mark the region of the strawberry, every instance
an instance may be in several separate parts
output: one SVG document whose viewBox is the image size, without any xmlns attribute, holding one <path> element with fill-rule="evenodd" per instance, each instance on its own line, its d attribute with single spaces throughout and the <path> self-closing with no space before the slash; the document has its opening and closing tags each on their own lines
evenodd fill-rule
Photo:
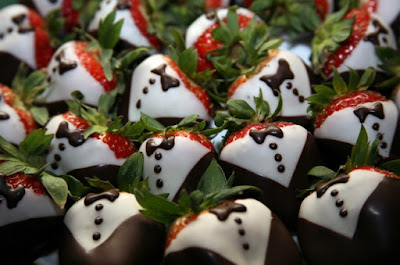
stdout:
<svg viewBox="0 0 400 265">
<path fill-rule="evenodd" d="M 64 232 L 61 238 L 61 244 L 59 252 L 60 265 L 79 264 L 95 264 L 99 265 L 112 264 L 142 264 L 157 265 L 161 263 L 163 252 L 163 245 L 165 241 L 165 227 L 161 224 L 154 221 L 140 214 L 141 207 L 136 200 L 135 195 L 124 192 L 120 192 L 114 189 L 101 193 L 90 193 L 75 203 L 67 212 L 64 219 Z M 118 251 L 114 250 L 118 247 Z"/>
<path fill-rule="evenodd" d="M 225 137 L 226 140 L 220 152 L 220 162 L 227 173 L 235 172 L 234 185 L 253 185 L 259 188 L 264 192 L 259 200 L 279 216 L 286 225 L 293 229 L 297 219 L 297 215 L 301 200 L 297 198 L 297 189 L 304 189 L 310 185 L 309 180 L 306 174 L 318 161 L 318 150 L 313 136 L 303 127 L 289 122 L 272 122 L 273 118 L 280 110 L 276 109 L 274 114 L 269 114 L 268 103 L 262 99 L 262 95 L 255 98 L 257 109 L 253 110 L 244 100 L 230 100 L 226 103 L 229 107 L 229 115 L 219 113 L 215 119 L 219 127 L 221 122 L 220 114 L 224 120 L 223 127 L 228 128 L 228 133 Z"/>
<path fill-rule="evenodd" d="M 321 19 L 325 19 L 326 16 L 333 11 L 334 5 L 333 1 L 331 0 L 314 0 L 314 4 L 316 8 L 316 10 Z"/>
<path fill-rule="evenodd" d="M 363 8 L 367 9 L 370 13 L 375 13 L 380 17 L 389 25 L 394 29 L 395 29 L 400 18 L 399 19 L 400 11 L 400 4 L 398 1 L 394 0 L 361 0 L 359 5 Z"/>
<path fill-rule="evenodd" d="M 8 87 L 0 84 L 0 135 L 8 141 L 12 142 L 13 144 L 17 145 L 32 131 L 38 127 L 33 117 L 29 111 L 25 107 L 21 102 L 18 96 Z"/>
<path fill-rule="evenodd" d="M 116 88 L 117 83 L 115 75 L 111 80 L 107 79 L 99 58 L 99 49 L 86 50 L 88 43 L 81 41 L 70 41 L 61 46 L 55 53 L 47 68 L 48 79 L 49 85 L 42 94 L 36 98 L 36 102 L 51 107 L 50 112 L 55 113 L 59 113 L 66 110 L 66 106 L 64 101 L 68 99 L 72 99 L 71 92 L 78 90 L 84 94 L 86 103 L 97 107 L 100 96 Z M 52 111 L 52 107 L 57 110 Z"/>
<path fill-rule="evenodd" d="M 314 134 L 326 158 L 326 162 L 333 167 L 344 163 L 350 152 L 351 146 L 355 144 L 361 125 L 366 128 L 369 138 L 373 139 L 379 135 L 379 155 L 384 158 L 397 157 L 398 143 L 397 137 L 398 115 L 398 111 L 394 102 L 386 98 L 377 92 L 371 91 L 365 91 L 374 80 L 372 70 L 366 71 L 359 82 L 360 79 L 354 70 L 350 69 L 352 82 L 350 82 L 348 86 L 335 69 L 333 80 L 333 89 L 326 86 L 315 86 L 317 94 L 309 97 L 310 102 L 316 113 L 314 124 Z"/>
<path fill-rule="evenodd" d="M 323 264 L 352 264 L 398 264 L 400 256 L 395 247 L 399 242 L 400 231 L 397 227 L 397 223 L 400 219 L 398 214 L 399 208 L 396 203 L 398 195 L 397 191 L 400 187 L 400 178 L 394 173 L 387 170 L 398 169 L 399 160 L 377 165 L 377 139 L 370 145 L 366 130 L 362 127 L 358 139 L 346 164 L 340 167 L 336 172 L 330 169 L 319 166 L 312 169 L 308 174 L 321 178 L 313 186 L 311 194 L 302 202 L 299 214 L 298 229 L 298 238 L 307 263 L 312 265 Z M 334 245 L 337 251 L 335 255 L 331 256 L 331 249 Z"/>
<path fill-rule="evenodd" d="M 214 50 L 222 48 L 223 44 L 212 36 L 213 30 L 220 27 L 219 23 L 214 16 L 202 15 L 189 26 L 186 33 L 186 47 L 192 46 L 197 49 L 199 55 L 198 60 L 197 71 L 211 70 L 215 68 L 209 60 L 208 60 L 207 56 L 210 52 L 212 54 Z M 239 29 L 242 29 L 248 26 L 249 23 L 254 16 L 252 12 L 242 8 L 237 10 L 238 22 Z M 218 18 L 224 22 L 228 21 L 227 20 L 228 9 L 222 9 L 217 11 Z"/>
<path fill-rule="evenodd" d="M 164 264 L 168 265 L 195 264 L 236 264 L 240 265 L 249 264 L 280 264 L 301 264 L 301 259 L 296 246 L 291 236 L 277 216 L 261 203 L 253 199 L 240 199 L 242 200 L 227 201 L 216 207 L 202 211 L 197 215 L 191 215 L 177 220 L 170 228 L 165 253 Z M 284 250 L 280 248 L 284 246 Z"/>
<path fill-rule="evenodd" d="M 167 55 L 156 54 L 151 56 L 142 62 L 134 71 L 132 77 L 129 101 L 129 107 L 127 116 L 130 121 L 138 121 L 142 112 L 160 121 L 166 125 L 173 124 L 187 116 L 193 114 L 198 114 L 200 119 L 209 122 L 212 114 L 211 101 L 204 89 L 196 84 L 183 72 L 184 68 L 181 67 Z M 195 72 L 195 61 L 192 65 L 193 59 L 184 64 Z"/>
<path fill-rule="evenodd" d="M 62 12 L 62 16 L 65 18 L 65 27 L 67 31 L 72 31 L 74 27 L 78 26 L 79 11 L 74 9 L 73 4 L 73 0 L 62 0 L 61 8 Z"/>
<path fill-rule="evenodd" d="M 348 67 L 358 70 L 364 70 L 369 67 L 378 68 L 379 60 L 374 54 L 376 47 L 385 46 L 396 48 L 396 44 L 393 32 L 378 16 L 369 13 L 364 9 L 354 9 L 348 10 L 348 4 L 339 11 L 329 16 L 317 31 L 315 36 L 312 41 L 312 63 L 315 72 L 323 75 L 325 79 L 332 77 L 333 73 L 333 67 L 337 68 L 340 73 L 348 72 Z M 371 54 L 371 56 L 363 56 L 366 54 Z"/>
<path fill-rule="evenodd" d="M 45 67 L 50 60 L 53 53 L 53 48 L 51 47 L 49 38 L 44 29 L 44 24 L 41 18 L 36 12 L 21 5 L 13 5 L 3 8 L 0 12 L 0 19 L 1 23 L 0 32 L 0 60 L 2 65 L 8 65 L 2 68 L 0 79 L 1 82 L 10 85 L 11 82 L 21 62 L 25 63 L 31 70 L 39 69 Z"/>
<path fill-rule="evenodd" d="M 7 253 L 2 260 L 2 264 L 30 264 L 41 255 L 55 249 L 58 235 L 68 192 L 68 184 L 62 179 L 51 175 L 39 169 L 45 165 L 44 161 L 52 136 L 46 136 L 43 129 L 32 131 L 17 148 L 0 136 L 0 236 L 7 239 L 0 242 L 0 247 Z M 23 242 L 19 239 L 23 237 Z M 20 255 L 21 251 L 25 254 Z"/>
<path fill-rule="evenodd" d="M 144 161 L 143 178 L 148 179 L 150 191 L 157 194 L 165 193 L 169 193 L 168 200 L 176 200 L 181 190 L 184 189 L 191 191 L 195 189 L 200 178 L 210 163 L 215 154 L 214 148 L 209 139 L 205 136 L 197 132 L 193 132 L 186 130 L 179 130 L 165 133 L 161 132 L 154 135 L 143 142 L 139 150 L 144 155 Z"/>
<path fill-rule="evenodd" d="M 69 174 L 83 181 L 87 177 L 98 177 L 104 180 L 109 180 L 114 184 L 117 173 L 120 167 L 130 155 L 136 151 L 135 146 L 128 138 L 117 132 L 109 131 L 107 128 L 108 122 L 106 118 L 102 117 L 97 120 L 96 116 L 89 116 L 92 123 L 79 116 L 70 112 L 64 114 L 55 116 L 46 124 L 47 133 L 56 135 L 52 141 L 50 151 L 47 157 L 47 162 L 50 163 L 49 169 L 56 174 Z M 96 125 L 98 129 L 95 131 L 91 131 L 92 125 Z M 90 131 L 87 135 L 85 135 L 85 131 Z M 90 153 L 90 158 L 86 155 Z"/>
<path fill-rule="evenodd" d="M 312 82 L 314 78 L 308 66 L 296 55 L 288 51 L 278 50 L 274 50 L 269 52 L 269 57 L 263 61 L 257 66 L 255 71 L 247 75 L 240 76 L 230 87 L 228 91 L 228 99 L 241 99 L 246 101 L 251 107 L 256 108 L 253 97 L 259 95 L 260 88 L 265 99 L 273 110 L 277 107 L 279 100 L 279 91 L 282 98 L 282 110 L 278 115 L 280 119 L 293 122 L 302 125 L 310 124 L 307 115 L 308 102 L 304 99 L 311 95 L 312 91 Z"/>
<path fill-rule="evenodd" d="M 122 19 L 124 20 L 121 31 L 120 39 L 128 44 L 128 46 L 134 47 L 143 46 L 151 46 L 158 50 L 161 48 L 159 40 L 154 35 L 149 33 L 148 29 L 149 23 L 148 19 L 145 13 L 145 8 L 140 0 L 132 0 L 118 1 L 116 0 L 110 1 L 102 0 L 99 8 L 89 25 L 88 30 L 90 32 L 97 32 L 99 29 L 99 24 L 111 11 L 115 10 L 116 14 L 115 21 Z"/>
<path fill-rule="evenodd" d="M 182 191 L 177 203 L 171 202 L 164 197 L 154 195 L 143 184 L 134 190 L 138 202 L 143 206 L 142 214 L 163 223 L 170 227 L 167 239 L 163 264 L 173 265 L 188 264 L 236 264 L 240 265 L 249 264 L 292 264 L 301 264 L 298 250 L 290 234 L 277 216 L 257 200 L 247 198 L 250 194 L 255 195 L 259 190 L 250 186 L 238 186 L 231 188 L 229 183 L 218 164 L 214 159 L 199 182 L 198 189 L 189 194 L 185 191 Z M 282 255 L 281 248 L 284 244 L 285 255 Z"/>
</svg>

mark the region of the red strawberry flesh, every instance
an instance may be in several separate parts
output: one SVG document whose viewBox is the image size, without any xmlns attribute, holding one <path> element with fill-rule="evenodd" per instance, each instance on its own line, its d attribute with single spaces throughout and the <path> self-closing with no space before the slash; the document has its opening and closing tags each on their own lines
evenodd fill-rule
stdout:
<svg viewBox="0 0 400 265">
<path fill-rule="evenodd" d="M 192 140 L 200 143 L 207 148 L 214 152 L 214 147 L 209 139 L 205 136 L 199 133 L 189 132 L 190 131 L 180 130 L 182 131 L 169 132 L 171 133 L 164 134 L 163 132 L 155 134 L 153 137 L 163 138 L 167 138 L 171 136 L 179 137 L 178 136 L 186 137 Z"/>
<path fill-rule="evenodd" d="M 19 188 L 17 187 L 21 185 L 25 187 L 25 189 L 29 189 L 33 190 L 36 194 L 46 194 L 46 190 L 38 179 L 32 176 L 30 176 L 20 172 L 10 176 L 6 178 L 6 180 L 7 184 L 11 186 L 14 189 Z"/>
</svg>

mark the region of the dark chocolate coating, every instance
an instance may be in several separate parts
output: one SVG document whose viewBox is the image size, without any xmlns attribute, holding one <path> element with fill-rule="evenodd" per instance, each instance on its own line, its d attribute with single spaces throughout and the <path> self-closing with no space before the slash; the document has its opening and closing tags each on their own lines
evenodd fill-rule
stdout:
<svg viewBox="0 0 400 265">
<path fill-rule="evenodd" d="M 0 83 L 5 84 L 3 85 L 11 86 L 12 82 L 20 64 L 21 64 L 21 60 L 20 60 L 14 56 L 9 53 L 2 51 L 0 51 Z M 30 71 L 32 71 L 32 69 L 26 65 L 24 66 Z"/>
<path fill-rule="evenodd" d="M 5 265 L 30 265 L 36 259 L 45 254 L 49 253 L 57 248 L 57 242 L 62 226 L 62 217 L 48 217 L 44 218 L 36 218 L 10 224 L 0 227 L 0 254 L 1 252 L 0 264 Z"/>
<path fill-rule="evenodd" d="M 229 177 L 233 171 L 235 172 L 234 185 L 252 185 L 259 188 L 264 192 L 261 196 L 260 201 L 266 205 L 272 212 L 276 213 L 285 224 L 291 229 L 293 229 L 297 221 L 299 207 L 301 203 L 301 199 L 297 197 L 299 191 L 307 188 L 310 186 L 311 182 L 307 174 L 310 169 L 319 164 L 319 152 L 314 139 L 310 133 L 308 133 L 307 140 L 291 180 L 289 187 L 287 188 L 276 182 L 268 178 L 264 177 L 232 164 L 222 161 L 220 163 L 226 173 Z"/>
<path fill-rule="evenodd" d="M 147 218 L 140 214 L 137 214 L 124 221 L 103 244 L 87 253 L 79 244 L 75 239 L 67 227 L 64 227 L 63 234 L 61 238 L 59 254 L 60 260 L 60 265 L 131 265 L 159 265 L 163 256 L 165 240 L 165 227 L 158 223 Z"/>
<path fill-rule="evenodd" d="M 298 224 L 298 236 L 300 244 L 306 260 L 309 265 L 382 265 L 380 264 L 391 265 L 400 264 L 400 251 L 397 249 L 400 244 L 400 205 L 398 202 L 400 199 L 400 180 L 386 177 L 379 185 L 366 201 L 361 210 L 355 234 L 352 239 L 343 236 L 324 227 L 312 223 L 304 219 L 300 218 Z"/>
<path fill-rule="evenodd" d="M 207 169 L 211 162 L 215 157 L 215 153 L 213 152 L 209 152 L 201 158 L 198 162 L 192 169 L 184 181 L 182 185 L 173 199 L 175 201 L 177 201 L 182 190 L 184 189 L 189 193 L 197 188 L 198 183 L 200 180 L 202 176 Z"/>
<path fill-rule="evenodd" d="M 289 232 L 274 213 L 271 225 L 271 231 L 264 261 L 264 265 L 301 265 L 301 257 L 298 249 Z M 169 253 L 164 259 L 164 265 L 209 265 L 236 265 L 233 261 L 228 260 L 212 250 L 196 247 L 191 247 L 177 252 Z"/>
<path fill-rule="evenodd" d="M 84 183 L 88 183 L 87 182 L 84 178 L 89 177 L 91 178 L 95 176 L 103 180 L 107 180 L 111 182 L 113 185 L 117 185 L 117 177 L 120 166 L 114 165 L 97 165 L 99 166 L 95 166 L 84 168 L 76 169 L 69 172 L 67 174 L 75 177 L 79 180 Z"/>
</svg>

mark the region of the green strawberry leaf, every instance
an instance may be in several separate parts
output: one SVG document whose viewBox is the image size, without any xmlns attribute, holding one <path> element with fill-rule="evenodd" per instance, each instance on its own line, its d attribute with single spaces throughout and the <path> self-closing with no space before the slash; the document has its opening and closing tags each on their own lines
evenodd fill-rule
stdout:
<svg viewBox="0 0 400 265">
<path fill-rule="evenodd" d="M 33 131 L 20 143 L 19 147 L 19 151 L 23 156 L 26 163 L 32 166 L 37 168 L 41 167 L 45 163 L 45 159 L 47 155 L 53 135 L 51 134 L 46 135 L 44 129 L 38 129 Z"/>
<path fill-rule="evenodd" d="M 62 208 L 64 208 L 68 195 L 68 185 L 66 181 L 62 178 L 53 176 L 45 172 L 43 172 L 41 176 L 41 181 L 43 185 L 46 189 L 49 194 L 53 199 L 56 203 L 58 205 Z"/>
<path fill-rule="evenodd" d="M 164 131 L 166 129 L 161 123 L 147 115 L 141 112 L 141 116 L 140 120 L 143 124 L 145 128 L 151 132 L 153 132 L 155 133 Z"/>
<path fill-rule="evenodd" d="M 315 166 L 307 173 L 308 175 L 316 177 L 320 179 L 326 180 L 330 180 L 337 176 L 337 172 L 334 171 L 326 167 L 322 166 Z"/>
<path fill-rule="evenodd" d="M 49 113 L 47 108 L 46 107 L 42 107 L 32 106 L 29 110 L 29 111 L 32 115 L 34 119 L 39 125 L 44 126 L 46 125 L 49 119 Z"/>
<path fill-rule="evenodd" d="M 364 162 L 367 156 L 369 147 L 368 136 L 364 126 L 361 126 L 361 129 L 356 143 L 352 149 L 351 156 L 350 164 L 350 168 L 353 168 L 357 166 L 363 165 Z"/>
<path fill-rule="evenodd" d="M 197 50 L 195 50 L 191 47 L 182 52 L 179 57 L 178 62 L 179 68 L 182 69 L 190 78 L 196 72 L 197 66 L 197 59 L 198 55 Z"/>
<path fill-rule="evenodd" d="M 369 68 L 365 70 L 365 71 L 361 77 L 359 83 L 357 87 L 358 89 L 356 90 L 365 90 L 370 86 L 371 86 L 375 79 L 376 74 L 376 70 L 374 68 L 370 67 Z"/>
<path fill-rule="evenodd" d="M 81 198 L 87 191 L 87 189 L 79 180 L 72 176 L 68 175 L 61 175 L 57 177 L 63 178 L 65 182 L 66 182 L 68 186 L 69 194 L 73 199 L 77 200 Z"/>
<path fill-rule="evenodd" d="M 398 176 L 400 176 L 400 159 L 398 159 L 394 160 L 388 161 L 380 165 L 379 164 L 379 168 L 393 173 L 397 175 Z"/>
<path fill-rule="evenodd" d="M 234 116 L 241 119 L 251 119 L 255 114 L 255 112 L 251 106 L 244 100 L 230 99 L 226 103 L 229 108 L 229 113 Z"/>
<path fill-rule="evenodd" d="M 26 163 L 19 161 L 9 160 L 0 164 L 0 173 L 1 173 L 7 176 L 11 176 L 12 175 L 20 172 L 24 172 L 27 168 L 28 170 L 28 166 Z"/>
<path fill-rule="evenodd" d="M 220 190 L 229 188 L 224 172 L 215 159 L 214 158 L 203 175 L 198 184 L 197 190 L 201 191 L 204 195 L 207 195 L 215 192 Z"/>
<path fill-rule="evenodd" d="M 116 11 L 113 11 L 107 15 L 105 19 L 100 21 L 98 33 L 98 40 L 102 48 L 107 49 L 113 49 L 118 42 L 124 20 L 122 19 L 114 23 L 114 22 L 116 18 Z"/>
<path fill-rule="evenodd" d="M 336 68 L 334 68 L 333 87 L 337 95 L 341 96 L 346 94 L 348 90 L 347 84 L 346 83 L 342 77 L 341 77 Z"/>
<path fill-rule="evenodd" d="M 102 191 L 100 192 L 111 190 L 109 189 L 114 189 L 116 188 L 112 185 L 110 181 L 106 180 L 102 180 L 97 177 L 90 178 L 86 177 L 85 179 L 89 185 L 97 190 Z"/>
<path fill-rule="evenodd" d="M 0 153 L 6 154 L 10 156 L 20 160 L 24 160 L 24 157 L 14 145 L 7 141 L 1 136 L 0 137 Z"/>
<path fill-rule="evenodd" d="M 196 114 L 192 114 L 192 115 L 187 116 L 183 119 L 177 124 L 177 128 L 181 128 L 190 127 L 196 124 L 196 122 L 199 117 L 200 116 Z"/>
<path fill-rule="evenodd" d="M 143 175 L 143 165 L 144 161 L 143 154 L 139 152 L 136 152 L 128 158 L 120 168 L 118 172 L 117 180 L 118 186 L 121 191 L 126 191 L 128 192 L 132 190 L 133 184 L 135 179 L 142 179 Z"/>
</svg>

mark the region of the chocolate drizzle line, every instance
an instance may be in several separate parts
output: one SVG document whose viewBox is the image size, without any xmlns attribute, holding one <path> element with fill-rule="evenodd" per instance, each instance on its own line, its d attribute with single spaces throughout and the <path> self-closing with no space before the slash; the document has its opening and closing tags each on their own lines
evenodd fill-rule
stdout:
<svg viewBox="0 0 400 265">
<path fill-rule="evenodd" d="M 113 189 L 99 194 L 91 193 L 87 194 L 85 198 L 84 203 L 86 206 L 90 205 L 95 202 L 101 199 L 107 199 L 112 202 L 119 197 L 119 193 L 117 190 Z"/>
<path fill-rule="evenodd" d="M 131 6 L 130 1 L 124 0 L 118 0 L 118 2 L 116 7 L 119 11 L 120 10 L 130 9 Z"/>
<path fill-rule="evenodd" d="M 161 78 L 161 82 L 162 90 L 166 92 L 167 91 L 171 88 L 178 87 L 180 84 L 179 80 L 167 74 L 166 71 L 167 64 L 163 64 L 158 67 L 150 71 L 153 73 L 160 76 Z"/>
<path fill-rule="evenodd" d="M 372 43 L 375 46 L 379 46 L 380 44 L 379 39 L 379 35 L 382 34 L 388 34 L 388 30 L 377 20 L 373 19 L 372 22 L 373 26 L 378 30 L 373 33 L 371 33 L 367 35 L 364 37 L 364 41 L 368 41 Z"/>
<path fill-rule="evenodd" d="M 19 25 L 26 19 L 26 14 L 22 13 L 23 14 L 16 15 L 11 18 L 14 24 Z"/>
<path fill-rule="evenodd" d="M 70 144 L 75 147 L 82 145 L 85 141 L 84 137 L 83 136 L 83 132 L 81 131 L 72 131 L 74 132 L 69 131 L 68 127 L 68 123 L 66 121 L 62 121 L 59 126 L 56 133 L 56 138 L 67 138 L 69 143 Z"/>
<path fill-rule="evenodd" d="M 60 62 L 59 63 L 58 70 L 59 70 L 59 74 L 62 75 L 67 72 L 76 68 L 77 67 L 77 63 L 71 60 L 65 59 L 65 52 L 63 49 L 56 57 L 56 61 Z"/>
<path fill-rule="evenodd" d="M 372 115 L 375 116 L 380 119 L 384 119 L 385 117 L 382 103 L 376 103 L 370 108 L 363 107 L 359 107 L 355 110 L 353 111 L 360 121 L 360 123 L 364 123 L 368 115 Z"/>
<path fill-rule="evenodd" d="M 272 90 L 276 90 L 280 91 L 280 87 L 281 85 L 285 80 L 294 79 L 294 75 L 290 68 L 290 67 L 287 61 L 283 59 L 279 59 L 278 63 L 279 65 L 277 71 L 277 73 L 273 75 L 265 75 L 261 77 L 260 76 L 260 80 L 266 83 Z M 277 92 L 276 94 L 274 93 L 275 96 L 278 96 Z"/>
<path fill-rule="evenodd" d="M 328 189 L 332 186 L 336 184 L 343 183 L 347 183 L 349 179 L 349 176 L 347 175 L 342 175 L 324 184 L 317 186 L 316 189 L 317 197 L 319 198 L 323 196 Z"/>
<path fill-rule="evenodd" d="M 265 140 L 268 135 L 271 135 L 279 138 L 283 138 L 283 131 L 278 127 L 274 125 L 269 125 L 266 129 L 260 130 L 254 130 L 249 133 L 249 134 L 257 144 L 260 144 L 264 143 Z"/>
<path fill-rule="evenodd" d="M 25 190 L 24 186 L 20 185 L 15 189 L 14 189 L 10 186 L 7 184 L 5 175 L 1 174 L 0 175 L 0 195 L 4 196 L 7 202 L 7 206 L 9 209 L 16 208 L 19 201 L 21 201 L 25 194 Z"/>
<path fill-rule="evenodd" d="M 210 214 L 211 213 L 215 214 L 220 221 L 224 221 L 228 218 L 231 213 L 236 212 L 246 212 L 247 210 L 246 206 L 236 203 L 232 201 L 228 201 L 219 206 L 210 210 Z"/>
<path fill-rule="evenodd" d="M 8 114 L 2 111 L 0 111 L 0 120 L 8 120 L 10 117 Z"/>
<path fill-rule="evenodd" d="M 148 140 L 146 144 L 146 152 L 147 156 L 150 156 L 159 148 L 166 150 L 169 150 L 173 148 L 175 143 L 175 136 L 170 136 L 166 138 L 158 145 L 156 145 L 153 139 Z"/>
</svg>

